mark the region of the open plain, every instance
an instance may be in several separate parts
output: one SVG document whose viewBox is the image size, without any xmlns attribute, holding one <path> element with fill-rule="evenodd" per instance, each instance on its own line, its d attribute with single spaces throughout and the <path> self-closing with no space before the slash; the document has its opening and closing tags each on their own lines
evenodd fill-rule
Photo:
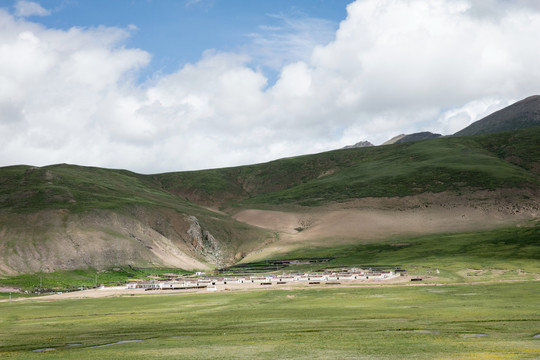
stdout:
<svg viewBox="0 0 540 360">
<path fill-rule="evenodd" d="M 539 340 L 540 324 L 537 281 L 499 283 L 408 286 L 374 286 L 364 287 L 267 289 L 263 291 L 233 291 L 214 293 L 191 293 L 155 295 L 117 293 L 112 297 L 77 299 L 57 299 L 45 298 L 0 303 L 0 354 L 3 359 L 163 359 L 167 358 L 190 359 L 442 359 L 537 359 L 540 354 Z"/>
<path fill-rule="evenodd" d="M 464 138 L 446 138 L 361 149 L 350 149 L 284 159 L 252 166 L 143 176 L 132 172 L 65 165 L 43 167 L 15 166 L 0 170 L 0 359 L 409 359 L 540 359 L 540 254 L 539 191 L 540 127 Z M 406 273 L 402 276 L 381 280 L 231 284 L 220 284 L 202 289 L 158 290 L 125 289 L 127 281 L 164 281 L 175 278 L 254 276 L 315 273 L 347 268 Z"/>
</svg>

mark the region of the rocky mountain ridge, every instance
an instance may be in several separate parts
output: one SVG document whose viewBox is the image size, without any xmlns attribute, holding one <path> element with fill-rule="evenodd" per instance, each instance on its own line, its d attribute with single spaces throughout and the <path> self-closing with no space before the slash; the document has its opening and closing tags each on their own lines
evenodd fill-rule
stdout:
<svg viewBox="0 0 540 360">
<path fill-rule="evenodd" d="M 358 142 L 353 145 L 348 145 L 342 148 L 343 149 L 361 148 L 369 147 L 374 146 L 373 144 L 368 141 L 361 141 L 359 142 Z"/>
<path fill-rule="evenodd" d="M 531 127 L 540 126 L 540 95 L 533 95 L 512 104 L 481 119 L 476 121 L 463 129 L 453 134 L 452 136 L 465 136 L 486 134 L 504 131 L 517 130 Z M 387 145 L 415 141 L 426 140 L 440 137 L 443 135 L 426 131 L 409 134 L 400 134 L 384 142 L 382 145 Z M 364 143 L 373 145 L 367 141 L 363 141 L 354 145 L 346 146 L 343 149 L 358 147 L 362 147 Z"/>
</svg>

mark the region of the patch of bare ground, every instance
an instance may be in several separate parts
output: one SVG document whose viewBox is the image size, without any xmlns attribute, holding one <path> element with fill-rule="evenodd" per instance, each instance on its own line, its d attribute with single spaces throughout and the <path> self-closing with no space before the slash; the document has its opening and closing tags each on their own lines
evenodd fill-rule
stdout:
<svg viewBox="0 0 540 360">
<path fill-rule="evenodd" d="M 97 210 L 83 214 L 71 214 L 63 210 L 50 210 L 24 215 L 4 215 L 0 221 L 11 224 L 0 239 L 1 253 L 7 255 L 0 259 L 0 271 L 16 273 L 92 268 L 104 269 L 121 264 L 167 267 L 176 267 L 186 269 L 207 269 L 208 265 L 196 259 L 188 244 L 179 234 L 186 233 L 187 226 L 183 216 L 174 216 L 165 212 L 157 213 L 142 209 L 136 209 L 134 214 L 123 214 L 115 212 Z"/>
<path fill-rule="evenodd" d="M 20 292 L 20 289 L 9 287 L 0 287 L 0 293 L 8 293 L 13 292 L 11 293 L 16 293 Z"/>
<path fill-rule="evenodd" d="M 336 245 L 361 242 L 365 243 L 387 239 L 438 233 L 454 233 L 472 231 L 487 230 L 503 226 L 514 225 L 539 218 L 540 203 L 538 194 L 529 193 L 518 196 L 511 190 L 499 190 L 497 191 L 480 191 L 462 195 L 453 193 L 425 194 L 400 198 L 364 198 L 312 208 L 298 208 L 296 212 L 247 209 L 237 212 L 234 216 L 236 220 L 274 231 L 279 235 L 277 240 L 257 252 L 248 255 L 243 261 L 251 261 L 300 248 L 307 245 L 322 246 L 326 244 Z M 309 226 L 305 227 L 299 225 L 309 216 Z"/>
</svg>

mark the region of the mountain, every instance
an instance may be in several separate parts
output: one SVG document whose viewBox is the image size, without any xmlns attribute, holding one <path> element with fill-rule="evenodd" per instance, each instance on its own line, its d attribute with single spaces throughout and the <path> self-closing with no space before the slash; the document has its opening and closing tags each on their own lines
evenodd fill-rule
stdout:
<svg viewBox="0 0 540 360">
<path fill-rule="evenodd" d="M 62 164 L 39 168 L 30 166 L 15 166 L 0 168 L 0 252 L 4 258 L 0 262 L 0 273 L 12 273 L 61 270 L 84 268 L 104 269 L 119 265 L 174 267 L 186 269 L 205 269 L 233 263 L 267 237 L 266 232 L 235 221 L 218 211 L 205 208 L 187 201 L 164 190 L 159 182 L 153 181 L 150 177 L 123 170 L 103 169 Z"/>
<path fill-rule="evenodd" d="M 404 137 L 408 135 L 405 134 L 402 134 L 395 136 L 392 138 L 383 143 L 382 145 L 388 145 L 393 144 Z"/>
<path fill-rule="evenodd" d="M 343 148 L 343 149 L 360 148 L 375 146 L 373 144 L 368 141 L 361 141 L 353 145 L 348 145 L 344 147 Z"/>
<path fill-rule="evenodd" d="M 143 175 L 127 171 L 61 164 L 43 167 L 13 166 L 0 168 L 0 274 L 9 274 L 76 269 L 105 269 L 122 265 L 192 269 L 206 269 L 247 261 L 269 258 L 308 247 L 325 247 L 376 241 L 401 236 L 483 230 L 537 218 L 540 205 L 540 127 L 524 130 L 469 137 L 449 137 L 377 147 L 345 149 L 278 160 L 262 164 L 210 170 Z"/>
<path fill-rule="evenodd" d="M 540 126 L 540 95 L 535 95 L 526 98 L 500 110 L 477 121 L 465 128 L 455 133 L 454 136 L 463 136 L 485 134 L 503 131 L 515 130 L 537 126 Z"/>
<path fill-rule="evenodd" d="M 411 142 L 423 140 L 425 140 L 432 139 L 443 136 L 441 134 L 437 134 L 429 132 L 425 131 L 427 132 L 420 132 L 402 136 L 401 138 L 400 138 L 393 142 L 397 144 L 400 143 Z"/>
</svg>

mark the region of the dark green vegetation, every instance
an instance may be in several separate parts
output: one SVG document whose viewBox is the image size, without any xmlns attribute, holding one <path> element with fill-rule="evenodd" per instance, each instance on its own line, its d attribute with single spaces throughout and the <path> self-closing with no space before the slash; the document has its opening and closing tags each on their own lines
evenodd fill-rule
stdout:
<svg viewBox="0 0 540 360">
<path fill-rule="evenodd" d="M 366 148 L 339 150 L 313 155 L 282 159 L 263 164 L 230 168 L 152 175 L 142 175 L 123 170 L 113 170 L 66 165 L 56 165 L 39 168 L 21 166 L 0 168 L 0 212 L 33 212 L 45 209 L 66 209 L 77 212 L 93 209 L 114 209 L 137 205 L 170 207 L 185 211 L 202 211 L 193 203 L 230 204 L 272 204 L 295 203 L 306 205 L 370 196 L 403 196 L 429 192 L 506 188 L 537 188 L 540 165 L 540 127 L 520 131 L 462 138 L 443 138 L 418 142 Z"/>
<path fill-rule="evenodd" d="M 406 135 L 395 142 L 395 144 L 424 140 L 426 140 L 440 137 L 443 135 L 429 132 L 418 132 L 420 133 L 415 133 L 407 135 Z"/>
<path fill-rule="evenodd" d="M 156 184 L 149 182 L 145 176 L 123 170 L 103 169 L 62 164 L 38 168 L 26 166 L 13 166 L 0 169 L 0 211 L 7 212 L 27 213 L 47 209 L 66 209 L 72 212 L 80 212 L 92 209 L 117 209 L 133 205 L 164 206 L 185 210 L 195 210 L 197 207 L 181 198 L 172 195 L 160 189 Z"/>
<path fill-rule="evenodd" d="M 476 122 L 456 133 L 455 136 L 465 136 L 491 133 L 505 131 L 522 129 L 536 126 L 540 126 L 540 95 L 534 95 L 526 98 L 494 113 Z"/>
<path fill-rule="evenodd" d="M 200 201 L 212 203 L 231 203 L 238 202 L 247 206 L 256 206 L 288 204 L 313 205 L 362 197 L 379 197 L 412 195 L 426 192 L 463 191 L 504 188 L 538 188 L 540 171 L 540 127 L 531 129 L 466 138 L 442 138 L 426 141 L 356 149 L 338 150 L 319 154 L 283 159 L 263 164 L 242 167 L 160 175 L 154 176 L 168 191 Z"/>
<path fill-rule="evenodd" d="M 149 296 L 43 302 L 32 300 L 0 303 L 0 358 L 5 359 L 154 359 L 176 358 L 187 359 L 458 359 L 502 358 L 507 359 L 535 359 L 540 355 L 539 340 L 534 338 L 540 331 L 540 304 L 537 300 L 538 283 L 513 283 L 407 287 L 276 290 L 213 294 Z M 42 349 L 55 350 L 33 352 Z"/>
<path fill-rule="evenodd" d="M 407 144 L 331 151 L 319 154 L 282 159 L 263 164 L 230 168 L 151 175 L 142 175 L 127 171 L 75 166 L 62 164 L 38 168 L 26 166 L 15 166 L 0 168 L 0 212 L 28 213 L 46 209 L 67 209 L 75 213 L 91 209 L 116 209 L 127 206 L 140 205 L 165 206 L 183 210 L 201 210 L 192 203 L 232 204 L 244 201 L 251 203 L 283 203 L 296 202 L 308 204 L 368 196 L 400 196 L 429 192 L 466 189 L 491 189 L 499 187 L 538 186 L 540 154 L 540 127 L 531 127 L 540 124 L 540 96 L 531 96 L 470 125 L 484 130 L 470 133 L 464 130 L 455 135 L 467 135 L 517 129 L 528 127 L 528 129 L 466 138 L 446 138 Z"/>
</svg>

